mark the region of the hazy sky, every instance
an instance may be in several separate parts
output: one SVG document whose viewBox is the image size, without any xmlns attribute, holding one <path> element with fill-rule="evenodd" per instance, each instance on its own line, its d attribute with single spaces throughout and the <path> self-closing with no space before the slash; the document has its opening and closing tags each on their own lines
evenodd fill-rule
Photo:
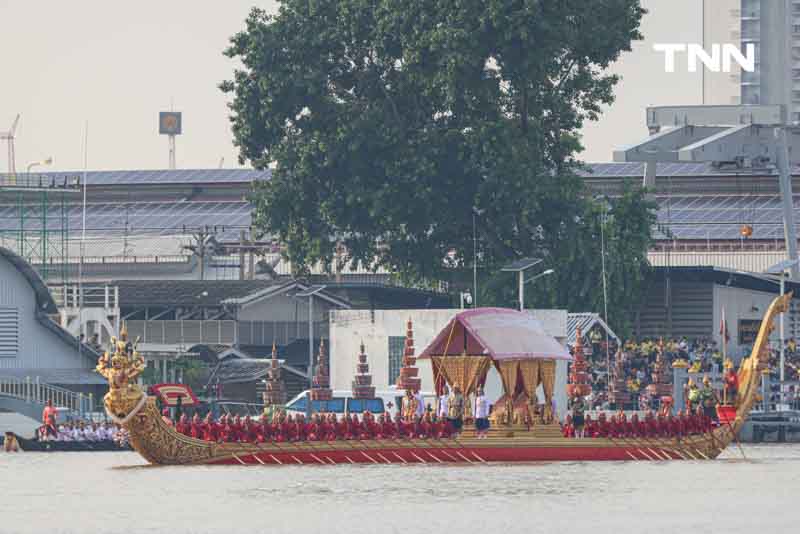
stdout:
<svg viewBox="0 0 800 534">
<path fill-rule="evenodd" d="M 177 139 L 177 164 L 179 168 L 215 168 L 224 156 L 224 167 L 238 166 L 227 117 L 226 98 L 217 88 L 218 82 L 230 77 L 235 64 L 221 55 L 231 35 L 243 28 L 243 21 L 253 4 L 274 11 L 276 1 L 233 0 L 206 2 L 183 0 L 125 2 L 93 0 L 65 1 L 0 0 L 0 131 L 6 131 L 17 112 L 21 114 L 16 143 L 17 171 L 24 171 L 28 163 L 52 156 L 54 171 L 83 168 L 82 142 L 84 123 L 89 122 L 89 169 L 152 169 L 168 167 L 167 137 L 157 135 L 157 112 L 171 108 L 183 112 L 183 135 Z M 587 150 L 581 157 L 588 161 L 609 161 L 612 147 L 632 142 L 645 136 L 644 109 L 646 105 L 699 103 L 701 91 L 698 76 L 663 73 L 663 58 L 650 50 L 653 42 L 700 42 L 700 3 L 696 0 L 644 0 L 651 12 L 642 24 L 647 40 L 639 44 L 614 69 L 625 78 L 618 88 L 618 101 L 601 121 L 584 129 Z M 7 170 L 6 143 L 0 146 L 0 172 Z"/>
</svg>

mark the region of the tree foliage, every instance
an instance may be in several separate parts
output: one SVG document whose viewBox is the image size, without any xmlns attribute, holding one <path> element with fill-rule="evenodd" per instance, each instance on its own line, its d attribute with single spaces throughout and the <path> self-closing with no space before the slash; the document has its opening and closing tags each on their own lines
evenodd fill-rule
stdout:
<svg viewBox="0 0 800 534">
<path fill-rule="evenodd" d="M 585 121 L 596 119 L 603 105 L 611 104 L 616 77 L 604 70 L 637 38 L 642 11 L 639 0 L 283 0 L 276 16 L 255 8 L 225 54 L 241 61 L 241 67 L 220 87 L 233 95 L 231 120 L 240 158 L 262 169 L 275 164 L 272 180 L 259 184 L 253 194 L 255 226 L 285 241 L 287 257 L 299 268 L 321 261 L 330 266 L 336 245 L 344 245 L 349 263 L 396 269 L 410 279 L 447 278 L 457 268 L 471 265 L 473 209 L 479 209 L 478 228 L 482 272 L 487 273 L 508 260 L 524 256 L 541 256 L 562 274 L 573 269 L 563 261 L 583 261 L 592 265 L 583 284 L 597 283 L 595 242 L 589 235 L 598 208 L 575 171 L 580 144 L 578 132 Z M 573 285 L 540 292 L 553 305 L 596 306 L 593 296 Z M 631 191 L 613 207 L 633 221 L 648 216 Z M 630 246 L 648 241 L 649 230 L 637 226 Z M 629 230 L 608 228 L 620 238 Z"/>
</svg>

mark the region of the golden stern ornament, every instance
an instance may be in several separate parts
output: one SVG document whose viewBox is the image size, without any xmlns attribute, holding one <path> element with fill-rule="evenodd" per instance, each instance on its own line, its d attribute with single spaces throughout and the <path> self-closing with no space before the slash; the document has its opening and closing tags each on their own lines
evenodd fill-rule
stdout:
<svg viewBox="0 0 800 534">
<path fill-rule="evenodd" d="M 137 377 L 143 372 L 146 367 L 144 360 L 137 352 L 134 345 L 128 344 L 126 328 L 123 328 L 119 339 L 111 337 L 111 343 L 114 353 L 110 356 L 107 350 L 99 359 L 95 370 L 109 382 L 109 391 L 104 398 L 104 404 L 109 415 L 118 423 L 122 424 L 131 418 L 144 404 L 146 396 L 136 382 Z"/>
</svg>

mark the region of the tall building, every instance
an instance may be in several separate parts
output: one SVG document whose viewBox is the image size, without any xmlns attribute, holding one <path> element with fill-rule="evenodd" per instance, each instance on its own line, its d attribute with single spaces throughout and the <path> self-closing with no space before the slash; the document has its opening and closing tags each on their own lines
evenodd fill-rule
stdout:
<svg viewBox="0 0 800 534">
<path fill-rule="evenodd" d="M 702 45 L 705 50 L 710 51 L 712 44 L 733 43 L 738 44 L 741 40 L 741 5 L 744 0 L 702 0 Z M 738 65 L 734 64 L 734 72 L 727 73 L 723 72 L 714 73 L 705 68 L 701 69 L 702 77 L 702 105 L 737 105 L 741 103 L 741 70 Z"/>
<path fill-rule="evenodd" d="M 705 68 L 703 74 L 703 103 L 707 105 L 758 104 L 784 105 L 790 122 L 800 122 L 800 0 L 703 0 L 703 47 L 709 51 L 712 44 L 736 43 L 745 54 L 747 44 L 753 44 L 755 49 L 756 67 L 754 72 L 743 71 L 735 64 L 732 72 L 711 73 Z"/>
</svg>

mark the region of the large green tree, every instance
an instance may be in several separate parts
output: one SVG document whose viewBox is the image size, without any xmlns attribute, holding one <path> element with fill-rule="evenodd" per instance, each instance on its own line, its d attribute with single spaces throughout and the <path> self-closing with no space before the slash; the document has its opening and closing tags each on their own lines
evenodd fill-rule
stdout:
<svg viewBox="0 0 800 534">
<path fill-rule="evenodd" d="M 613 101 L 612 89 L 618 79 L 605 69 L 640 36 L 638 29 L 643 12 L 639 0 L 283 0 L 276 16 L 253 9 L 242 32 L 234 36 L 227 55 L 242 62 L 231 80 L 222 83 L 222 89 L 233 95 L 231 121 L 241 160 L 262 168 L 274 165 L 273 179 L 259 184 L 253 194 L 255 227 L 286 242 L 286 255 L 300 269 L 321 260 L 330 266 L 337 244 L 343 244 L 349 262 L 390 268 L 413 280 L 445 278 L 471 265 L 473 209 L 480 211 L 477 223 L 482 278 L 495 278 L 496 268 L 512 258 L 540 255 L 559 273 L 556 281 L 536 285 L 535 299 L 579 309 L 597 306 L 599 252 L 597 203 L 589 197 L 576 171 L 580 127 Z M 645 205 L 623 199 L 611 206 L 635 220 L 648 217 Z M 650 232 L 638 226 L 631 244 L 644 245 Z M 623 240 L 625 230 L 607 222 L 609 234 Z M 640 272 L 644 264 L 621 266 L 621 272 Z M 501 302 L 505 291 L 498 289 L 486 296 Z M 632 257 L 642 261 L 645 250 L 637 249 Z M 615 257 L 625 264 L 631 255 Z M 571 262 L 588 264 L 576 270 Z M 485 287 L 500 287 L 492 280 Z"/>
</svg>

